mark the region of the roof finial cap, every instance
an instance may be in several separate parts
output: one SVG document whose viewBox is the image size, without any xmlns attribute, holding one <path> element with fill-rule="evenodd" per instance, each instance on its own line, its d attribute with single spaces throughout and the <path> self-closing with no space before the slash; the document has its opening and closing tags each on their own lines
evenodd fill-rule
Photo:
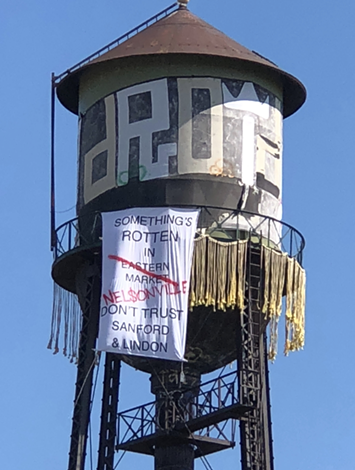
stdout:
<svg viewBox="0 0 355 470">
<path fill-rule="evenodd" d="M 186 9 L 187 7 L 187 3 L 188 5 L 189 0 L 178 0 L 177 2 L 179 6 L 179 8 Z"/>
</svg>

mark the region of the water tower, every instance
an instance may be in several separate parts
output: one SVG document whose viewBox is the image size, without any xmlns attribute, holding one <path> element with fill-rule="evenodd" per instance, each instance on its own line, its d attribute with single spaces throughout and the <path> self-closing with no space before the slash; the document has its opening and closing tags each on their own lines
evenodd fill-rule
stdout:
<svg viewBox="0 0 355 470">
<path fill-rule="evenodd" d="M 129 209 L 162 208 L 199 209 L 192 260 L 188 307 L 187 339 L 184 362 L 148 358 L 137 354 L 106 352 L 99 447 L 98 470 L 113 469 L 115 451 L 125 450 L 154 456 L 156 469 L 192 470 L 196 459 L 235 446 L 235 422 L 239 419 L 242 470 L 273 470 L 273 462 L 267 356 L 273 360 L 276 354 L 277 324 L 284 305 L 286 319 L 285 352 L 302 348 L 304 341 L 304 301 L 305 275 L 302 267 L 303 237 L 297 230 L 282 222 L 282 120 L 297 111 L 305 100 L 305 89 L 299 81 L 262 56 L 245 48 L 191 13 L 181 0 L 59 76 L 53 76 L 53 119 L 55 92 L 62 105 L 79 117 L 77 217 L 56 228 L 54 205 L 54 148 L 52 144 L 52 248 L 54 255 L 52 274 L 55 284 L 55 293 L 50 346 L 59 351 L 60 318 L 64 318 L 64 352 L 77 362 L 77 377 L 68 470 L 84 470 L 97 337 L 100 315 L 102 264 L 102 214 Z M 154 400 L 130 410 L 117 412 L 121 361 L 148 374 Z M 206 382 L 203 376 L 237 360 L 237 370 L 226 374 L 223 368 L 218 376 Z"/>
</svg>

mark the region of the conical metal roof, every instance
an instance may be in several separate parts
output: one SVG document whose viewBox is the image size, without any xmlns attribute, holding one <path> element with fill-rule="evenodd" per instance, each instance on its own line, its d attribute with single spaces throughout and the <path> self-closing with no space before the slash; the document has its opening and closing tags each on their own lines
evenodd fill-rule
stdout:
<svg viewBox="0 0 355 470">
<path fill-rule="evenodd" d="M 238 67 L 243 62 L 255 64 L 256 68 L 262 68 L 267 69 L 282 80 L 284 91 L 284 116 L 286 117 L 294 113 L 305 102 L 306 90 L 299 80 L 279 68 L 273 63 L 236 42 L 223 33 L 193 14 L 183 6 L 170 15 L 158 21 L 112 49 L 65 76 L 58 85 L 57 90 L 58 97 L 62 104 L 72 112 L 77 113 L 78 109 L 78 103 L 79 77 L 83 71 L 109 61 L 114 61 L 133 56 L 140 56 L 170 54 L 189 54 L 216 57 L 224 57 L 235 61 Z"/>
</svg>

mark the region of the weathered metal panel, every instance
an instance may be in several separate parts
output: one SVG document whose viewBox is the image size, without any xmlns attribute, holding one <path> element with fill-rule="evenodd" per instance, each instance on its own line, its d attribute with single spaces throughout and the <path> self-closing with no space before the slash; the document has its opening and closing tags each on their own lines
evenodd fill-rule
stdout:
<svg viewBox="0 0 355 470">
<path fill-rule="evenodd" d="M 81 136 L 80 140 L 78 204 L 79 209 L 104 193 L 113 189 L 160 179 L 190 177 L 219 181 L 227 179 L 239 188 L 240 197 L 235 202 L 235 207 L 281 219 L 282 103 L 273 93 L 257 84 L 247 81 L 207 77 L 174 78 L 170 77 L 132 86 L 116 92 L 97 102 L 80 119 Z M 103 204 L 99 210 L 108 210 Z M 127 204 L 130 200 L 128 187 Z"/>
</svg>

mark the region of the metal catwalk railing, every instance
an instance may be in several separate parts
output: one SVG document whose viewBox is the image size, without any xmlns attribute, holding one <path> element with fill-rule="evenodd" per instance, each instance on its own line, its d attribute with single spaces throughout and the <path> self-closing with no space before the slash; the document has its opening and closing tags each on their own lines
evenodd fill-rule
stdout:
<svg viewBox="0 0 355 470">
<path fill-rule="evenodd" d="M 195 435 L 235 442 L 235 424 L 229 419 L 241 417 L 251 408 L 239 406 L 237 372 L 232 372 L 207 382 L 198 387 L 182 390 L 176 390 L 156 400 L 122 412 L 118 414 L 117 425 L 117 447 L 119 448 L 126 443 L 151 436 L 155 433 L 162 434 L 177 431 L 189 434 L 196 433 Z"/>
<path fill-rule="evenodd" d="M 255 234 L 256 238 L 262 237 L 262 244 L 286 253 L 291 257 L 295 257 L 302 266 L 302 257 L 305 241 L 301 233 L 290 225 L 274 218 L 249 212 L 217 207 L 200 207 L 200 215 L 198 225 L 198 235 L 203 233 L 226 242 L 241 239 L 248 239 Z M 73 250 L 78 249 L 88 249 L 94 246 L 100 246 L 102 241 L 102 222 L 101 213 L 97 212 L 72 219 L 59 226 L 55 232 L 55 243 L 54 256 L 55 260 Z"/>
</svg>

